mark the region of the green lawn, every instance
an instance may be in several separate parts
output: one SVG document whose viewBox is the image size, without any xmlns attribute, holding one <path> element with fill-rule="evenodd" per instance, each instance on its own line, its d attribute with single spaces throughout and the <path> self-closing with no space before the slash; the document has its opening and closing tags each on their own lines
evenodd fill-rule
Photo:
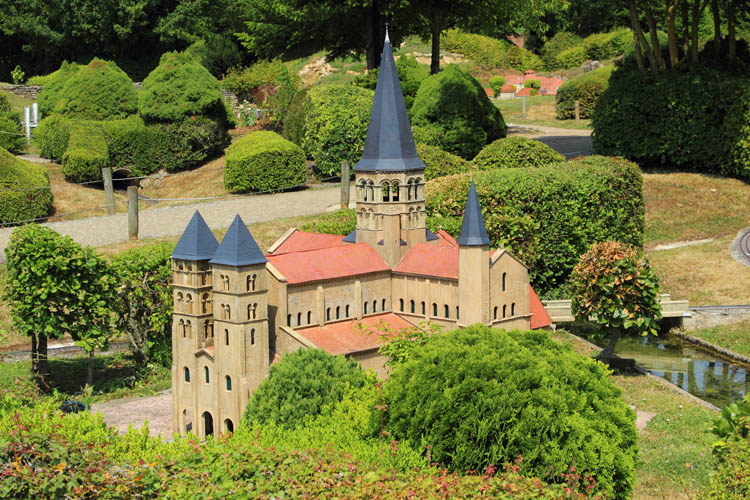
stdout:
<svg viewBox="0 0 750 500">
<path fill-rule="evenodd" d="M 735 352 L 742 355 L 750 357 L 750 319 L 727 325 L 722 325 L 715 327 L 687 331 L 686 333 L 690 335 L 707 341 Z"/>
<path fill-rule="evenodd" d="M 23 113 L 24 109 L 24 106 L 30 106 L 34 101 L 9 93 L 0 91 L 8 100 L 12 111 Z"/>
<path fill-rule="evenodd" d="M 520 124 L 528 124 L 560 128 L 579 129 L 590 129 L 590 119 L 583 119 L 578 122 L 574 120 L 557 120 L 555 117 L 555 96 L 534 96 L 526 98 L 526 118 L 523 117 L 523 106 L 521 98 L 508 99 L 506 100 L 494 99 L 493 101 L 503 114 L 504 119 L 507 123 Z"/>
</svg>

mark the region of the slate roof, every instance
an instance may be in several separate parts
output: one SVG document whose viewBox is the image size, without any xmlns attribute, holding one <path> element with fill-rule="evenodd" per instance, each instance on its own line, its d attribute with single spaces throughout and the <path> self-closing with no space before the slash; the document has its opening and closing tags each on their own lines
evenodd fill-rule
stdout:
<svg viewBox="0 0 750 500">
<path fill-rule="evenodd" d="M 268 262 L 239 215 L 237 215 L 230 226 L 221 243 L 209 263 L 226 265 L 238 267 L 247 265 L 260 264 Z"/>
<path fill-rule="evenodd" d="M 390 268 L 380 256 L 366 243 L 357 243 L 316 250 L 290 253 L 278 255 L 270 253 L 267 257 L 268 261 L 286 278 L 289 284 L 303 283 L 333 279 L 366 274 L 390 270 Z"/>
<path fill-rule="evenodd" d="M 461 232 L 457 241 L 459 245 L 468 246 L 480 246 L 489 245 L 489 240 L 482 214 L 473 178 L 472 180 L 469 193 L 462 222 Z"/>
<path fill-rule="evenodd" d="M 331 323 L 321 326 L 295 329 L 295 332 L 315 345 L 333 355 L 345 355 L 369 350 L 379 347 L 381 343 L 377 335 L 364 333 L 358 328 L 358 324 L 373 328 L 382 322 L 388 325 L 392 330 L 400 330 L 404 328 L 414 328 L 412 324 L 392 312 L 378 315 L 364 317 L 360 320 L 355 319 Z"/>
<path fill-rule="evenodd" d="M 381 58 L 381 62 L 363 155 L 355 167 L 355 171 L 399 171 L 425 169 L 425 165 L 417 153 L 392 52 L 390 40 L 386 37 Z"/>
<path fill-rule="evenodd" d="M 179 240 L 172 254 L 172 258 L 198 261 L 199 260 L 207 260 L 212 258 L 219 244 L 208 226 L 198 211 L 196 210 Z"/>
</svg>

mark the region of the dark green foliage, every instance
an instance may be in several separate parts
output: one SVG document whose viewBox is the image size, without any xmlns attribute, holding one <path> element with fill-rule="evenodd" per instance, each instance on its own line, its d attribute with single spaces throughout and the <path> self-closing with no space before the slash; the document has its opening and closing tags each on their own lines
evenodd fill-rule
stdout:
<svg viewBox="0 0 750 500">
<path fill-rule="evenodd" d="M 557 54 L 556 59 L 557 66 L 562 69 L 576 68 L 582 65 L 586 60 L 585 49 L 581 44 L 562 51 Z"/>
<path fill-rule="evenodd" d="M 62 160 L 63 155 L 67 149 L 70 136 L 71 121 L 67 118 L 63 116 L 54 114 L 41 120 L 33 135 L 33 141 L 37 146 L 41 157 L 54 160 L 58 162 Z"/>
<path fill-rule="evenodd" d="M 580 112 L 580 118 L 591 118 L 597 98 L 607 89 L 609 79 L 614 69 L 613 65 L 599 68 L 592 71 L 581 74 L 572 78 L 567 81 L 558 89 L 556 99 L 556 118 L 560 120 L 571 119 L 575 118 L 575 101 L 579 100 Z"/>
<path fill-rule="evenodd" d="M 374 92 L 351 85 L 329 85 L 314 87 L 308 91 L 305 106 L 305 118 L 303 148 L 308 156 L 314 159 L 316 172 L 325 177 L 340 175 L 340 162 L 347 159 L 353 166 L 361 157 L 364 147 Z"/>
<path fill-rule="evenodd" d="M 542 61 L 538 56 L 527 50 L 519 48 L 507 40 L 500 40 L 486 36 L 475 34 L 466 33 L 456 29 L 449 29 L 441 34 L 441 44 L 445 50 L 462 54 L 479 66 L 486 69 L 504 69 L 511 68 L 523 71 L 530 69 L 541 69 Z"/>
<path fill-rule="evenodd" d="M 542 61 L 546 70 L 551 71 L 564 68 L 560 66 L 557 57 L 561 52 L 574 47 L 583 45 L 583 39 L 574 33 L 566 32 L 558 32 L 550 40 L 546 42 L 542 50 Z"/>
<path fill-rule="evenodd" d="M 238 48 L 232 40 L 222 35 L 209 36 L 207 42 L 202 39 L 195 42 L 188 47 L 185 52 L 191 55 L 213 75 L 218 78 L 222 76 L 227 70 L 241 65 L 242 59 Z"/>
<path fill-rule="evenodd" d="M 725 407 L 713 423 L 712 432 L 720 439 L 714 445 L 714 455 L 716 462 L 716 471 L 711 477 L 711 481 L 702 497 L 708 500 L 742 500 L 750 498 L 750 396 L 745 395 L 744 400 L 739 401 Z"/>
<path fill-rule="evenodd" d="M 147 175 L 152 173 L 163 165 L 157 163 L 156 151 L 161 147 L 165 146 L 161 136 L 151 132 L 158 129 L 158 125 L 147 127 L 140 116 L 133 116 L 123 120 L 108 121 L 98 123 L 101 127 L 107 144 L 108 152 L 108 165 L 114 169 L 127 168 L 130 173 L 136 175 Z"/>
<path fill-rule="evenodd" d="M 541 84 L 539 80 L 535 79 L 528 79 L 524 81 L 524 88 L 530 88 L 535 90 L 539 90 L 541 88 Z"/>
<path fill-rule="evenodd" d="M 666 165 L 750 178 L 750 120 L 750 85 L 745 79 L 706 69 L 697 69 L 689 74 L 669 72 L 658 75 L 620 70 L 613 72 L 608 88 L 597 101 L 592 119 L 594 147 L 603 154 L 621 155 L 644 165 Z"/>
<path fill-rule="evenodd" d="M 43 88 L 38 97 L 39 112 L 43 117 L 47 117 L 51 115 L 60 100 L 63 96 L 63 88 L 68 79 L 79 70 L 79 65 L 75 63 L 69 63 L 64 60 L 59 69 L 50 74 L 45 76 L 45 80 L 35 84 L 43 84 Z"/>
<path fill-rule="evenodd" d="M 419 90 L 411 111 L 412 125 L 431 129 L 440 136 L 440 144 L 430 144 L 467 159 L 473 158 L 485 145 L 507 134 L 507 128 L 499 109 L 491 103 L 480 83 L 469 74 L 456 65 L 449 65 L 443 71 L 424 80 Z"/>
<path fill-rule="evenodd" d="M 411 108 L 421 83 L 429 76 L 429 71 L 428 67 L 419 63 L 415 57 L 410 57 L 406 55 L 402 55 L 395 63 L 402 90 L 407 111 Z"/>
<path fill-rule="evenodd" d="M 303 418 L 319 415 L 326 405 L 333 404 L 341 401 L 349 388 L 362 388 L 368 378 L 356 363 L 341 356 L 333 356 L 320 349 L 301 349 L 284 355 L 280 362 L 271 366 L 269 376 L 252 395 L 243 418 L 247 422 L 269 423 L 292 429 L 302 423 Z"/>
<path fill-rule="evenodd" d="M 307 99 L 307 89 L 302 88 L 296 92 L 291 101 L 284 118 L 283 127 L 283 137 L 301 147 L 303 146 L 305 127 L 305 115 Z"/>
<path fill-rule="evenodd" d="M 119 329 L 127 334 L 135 358 L 141 364 L 155 362 L 167 367 L 172 363 L 171 348 L 171 319 L 173 304 L 170 283 L 171 275 L 170 257 L 175 244 L 167 242 L 156 245 L 133 249 L 127 251 L 114 257 L 112 261 L 112 271 L 117 281 L 116 297 L 111 306 L 115 313 L 116 323 Z"/>
<path fill-rule="evenodd" d="M 4 92 L 0 92 L 0 113 L 7 113 L 11 111 L 11 107 L 9 102 Z"/>
<path fill-rule="evenodd" d="M 356 229 L 356 218 L 354 209 L 343 209 L 335 212 L 327 213 L 317 216 L 314 222 L 306 222 L 299 228 L 303 231 L 331 234 L 343 235 L 347 235 Z"/>
<path fill-rule="evenodd" d="M 153 163 L 158 168 L 165 168 L 169 171 L 182 170 L 195 167 L 211 157 L 220 154 L 229 143 L 230 138 L 225 129 L 225 120 L 206 116 L 190 116 L 179 122 L 165 123 L 154 123 L 146 127 L 147 132 L 150 136 L 146 142 L 151 145 L 151 151 Z"/>
<path fill-rule="evenodd" d="M 593 243 L 610 240 L 620 241 L 640 247 L 643 243 L 644 209 L 641 172 L 637 165 L 622 159 L 591 156 L 539 168 L 496 169 L 436 179 L 428 183 L 426 209 L 430 228 L 441 226 L 457 237 L 471 178 L 474 177 L 492 247 L 505 245 L 529 267 L 532 284 L 538 293 L 545 294 L 564 284 L 579 258 Z"/>
<path fill-rule="evenodd" d="M 26 141 L 24 129 L 20 115 L 16 113 L 8 111 L 4 112 L 0 111 L 0 148 L 5 149 L 14 154 L 22 153 L 26 147 Z M 2 108 L 2 101 L 0 101 L 0 108 Z"/>
<path fill-rule="evenodd" d="M 61 75 L 67 75 L 52 112 L 79 119 L 102 120 L 121 119 L 137 112 L 137 94 L 130 78 L 113 62 L 100 60 L 95 58 L 87 66 L 78 66 L 77 71 L 62 72 Z M 42 94 L 46 91 L 44 87 Z"/>
<path fill-rule="evenodd" d="M 66 179 L 72 182 L 84 182 L 102 179 L 101 169 L 109 165 L 109 154 L 106 139 L 100 126 L 92 122 L 80 122 L 71 127 L 69 143 L 67 148 L 62 157 L 62 171 Z"/>
<path fill-rule="evenodd" d="M 632 52 L 634 47 L 634 40 L 632 32 L 626 28 L 622 28 L 606 33 L 598 33 L 590 35 L 584 39 L 583 44 L 586 59 L 597 60 L 611 59 Z"/>
<path fill-rule="evenodd" d="M 271 131 L 255 131 L 234 142 L 226 151 L 226 167 L 224 173 L 224 187 L 229 191 L 236 192 L 280 190 L 297 186 L 304 183 L 306 179 L 305 154 L 301 148 Z"/>
<path fill-rule="evenodd" d="M 219 118 L 224 112 L 219 84 L 215 77 L 189 54 L 170 52 L 163 55 L 157 68 L 152 71 L 144 81 L 138 96 L 138 109 L 145 122 L 181 122 L 187 117 L 199 115 L 209 115 Z"/>
<path fill-rule="evenodd" d="M 52 206 L 53 197 L 50 189 L 48 176 L 44 166 L 24 161 L 15 157 L 11 153 L 0 147 L 0 224 L 6 224 L 33 219 L 46 216 Z"/>
<path fill-rule="evenodd" d="M 499 97 L 502 87 L 505 83 L 505 78 L 501 76 L 496 75 L 491 77 L 490 76 L 488 83 L 490 87 L 493 91 L 493 97 Z"/>
<path fill-rule="evenodd" d="M 412 125 L 412 133 L 416 144 L 423 144 L 436 147 L 440 144 L 441 137 L 438 129 L 433 127 L 425 126 L 416 126 Z"/>
<path fill-rule="evenodd" d="M 519 136 L 512 136 L 496 140 L 483 148 L 472 161 L 473 165 L 480 170 L 487 170 L 495 168 L 508 168 L 541 167 L 552 163 L 565 161 L 565 156 L 557 152 L 547 145 L 539 141 Z"/>
<path fill-rule="evenodd" d="M 476 325 L 471 327 L 430 337 L 425 345 L 414 349 L 410 359 L 394 367 L 384 390 L 387 427 L 395 439 L 405 440 L 414 447 L 429 442 L 432 459 L 454 470 L 482 470 L 490 464 L 512 463 L 523 457 L 518 464 L 523 474 L 541 477 L 567 472 L 572 465 L 582 477 L 592 476 L 600 489 L 613 498 L 628 498 L 636 481 L 637 437 L 634 413 L 621 397 L 621 391 L 612 383 L 604 366 L 589 358 L 575 353 L 570 346 L 553 341 L 547 332 L 535 331 L 507 332 Z"/>
<path fill-rule="evenodd" d="M 473 164 L 460 157 L 444 151 L 437 147 L 431 146 L 424 144 L 417 144 L 417 151 L 419 156 L 426 165 L 425 174 L 425 180 L 430 180 L 439 177 L 467 172 L 475 169 Z"/>
</svg>

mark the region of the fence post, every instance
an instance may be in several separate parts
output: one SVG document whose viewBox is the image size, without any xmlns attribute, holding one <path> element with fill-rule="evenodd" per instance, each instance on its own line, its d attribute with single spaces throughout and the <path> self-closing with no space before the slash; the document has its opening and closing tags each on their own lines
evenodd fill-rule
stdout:
<svg viewBox="0 0 750 500">
<path fill-rule="evenodd" d="M 522 118 L 526 119 L 526 97 L 522 97 Z"/>
<path fill-rule="evenodd" d="M 33 101 L 32 106 L 32 121 L 35 127 L 38 126 L 39 120 L 38 103 Z"/>
<path fill-rule="evenodd" d="M 347 161 L 341 161 L 341 209 L 349 208 L 350 194 L 350 163 Z"/>
<path fill-rule="evenodd" d="M 129 238 L 134 239 L 138 238 L 139 223 L 138 218 L 138 197 L 137 186 L 128 186 L 127 192 L 128 196 L 128 232 Z"/>
<path fill-rule="evenodd" d="M 24 106 L 24 123 L 26 139 L 27 143 L 31 143 L 31 108 L 28 106 Z"/>
<path fill-rule="evenodd" d="M 580 102 L 579 100 L 575 100 L 575 119 L 576 121 L 580 121 Z"/>
<path fill-rule="evenodd" d="M 116 213 L 114 193 L 113 189 L 112 172 L 111 167 L 102 167 L 102 174 L 105 193 L 105 200 L 107 208 L 107 215 L 113 215 Z"/>
</svg>

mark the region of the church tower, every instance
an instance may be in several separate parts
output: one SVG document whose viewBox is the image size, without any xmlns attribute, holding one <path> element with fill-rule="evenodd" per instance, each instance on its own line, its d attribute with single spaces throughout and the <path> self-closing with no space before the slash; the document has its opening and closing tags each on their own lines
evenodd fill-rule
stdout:
<svg viewBox="0 0 750 500">
<path fill-rule="evenodd" d="M 459 237 L 456 241 L 459 245 L 459 264 L 458 285 L 460 320 L 460 325 L 470 325 L 475 323 L 490 324 L 490 269 L 489 240 L 476 191 L 475 185 L 472 179 Z"/>
<path fill-rule="evenodd" d="M 356 182 L 356 213 L 357 219 L 356 242 L 367 242 L 392 267 L 396 265 L 404 254 L 413 246 L 426 241 L 424 173 L 425 166 L 417 153 L 387 32 L 379 72 L 363 156 L 355 166 Z"/>
</svg>

